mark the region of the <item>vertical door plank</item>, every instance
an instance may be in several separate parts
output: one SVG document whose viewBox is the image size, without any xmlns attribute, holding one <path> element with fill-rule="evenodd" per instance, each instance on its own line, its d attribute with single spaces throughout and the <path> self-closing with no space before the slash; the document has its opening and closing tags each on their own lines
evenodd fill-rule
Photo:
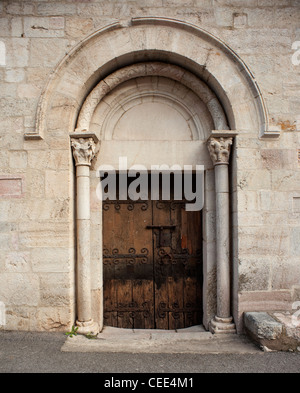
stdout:
<svg viewBox="0 0 300 393">
<path fill-rule="evenodd" d="M 118 327 L 118 322 L 117 311 L 112 311 L 116 309 L 118 302 L 117 296 L 116 283 L 114 279 L 107 279 L 106 282 L 106 289 L 104 295 L 104 324 L 107 326 Z"/>
<path fill-rule="evenodd" d="M 136 299 L 134 303 L 138 306 L 138 311 L 135 312 L 134 325 L 134 329 L 152 329 L 155 327 L 154 322 L 154 310 L 153 306 L 154 302 L 153 297 L 153 280 L 134 280 L 133 285 L 133 299 Z"/>
<path fill-rule="evenodd" d="M 133 284 L 132 280 L 118 280 L 118 290 L 117 288 L 118 294 L 118 328 L 124 328 L 133 329 L 133 321 L 132 314 L 130 310 L 132 306 L 132 288 Z"/>
<path fill-rule="evenodd" d="M 153 278 L 153 256 L 152 235 L 152 231 L 147 228 L 152 222 L 152 205 L 150 201 L 144 202 L 134 203 L 133 220 L 133 242 L 132 242 L 136 255 L 140 255 L 135 260 L 134 266 L 132 266 L 133 273 L 132 277 L 133 281 L 133 302 L 139 311 L 135 312 L 134 328 L 137 329 L 150 328 L 154 328 L 154 322 L 153 305 L 154 301 Z"/>
<path fill-rule="evenodd" d="M 155 313 L 156 329 L 169 329 L 169 311 L 170 307 L 169 298 L 169 286 L 168 281 L 169 277 L 172 277 L 172 261 L 170 256 L 171 252 L 171 246 L 162 246 L 160 236 L 162 231 L 156 228 L 153 232 L 154 240 L 153 238 L 154 250 L 154 270 L 155 292 Z M 163 201 L 153 201 L 153 225 L 166 226 L 170 225 L 170 203 Z"/>
<path fill-rule="evenodd" d="M 184 277 L 185 275 L 184 292 L 184 299 L 185 319 L 185 327 L 201 324 L 202 322 L 202 289 L 203 285 L 202 280 L 202 271 L 203 267 L 202 262 L 202 216 L 201 211 L 193 212 L 187 212 L 183 209 L 182 214 L 183 217 L 182 222 L 183 222 L 182 229 L 185 233 L 187 238 L 187 247 L 189 254 L 188 262 L 185 267 Z M 194 312 L 187 311 L 192 308 Z"/>
<path fill-rule="evenodd" d="M 180 329 L 184 327 L 184 321 L 183 302 L 183 279 L 178 277 L 175 280 L 175 277 L 170 277 L 168 281 L 169 302 L 170 306 L 169 317 L 169 329 L 171 330 Z"/>
</svg>

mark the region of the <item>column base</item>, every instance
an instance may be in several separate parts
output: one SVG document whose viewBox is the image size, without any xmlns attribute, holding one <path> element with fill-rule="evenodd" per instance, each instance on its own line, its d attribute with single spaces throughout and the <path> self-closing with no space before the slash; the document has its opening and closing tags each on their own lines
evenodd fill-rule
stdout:
<svg viewBox="0 0 300 393">
<path fill-rule="evenodd" d="M 234 323 L 232 323 L 233 319 L 232 317 L 226 318 L 222 318 L 215 316 L 213 320 L 211 321 L 210 326 L 210 331 L 214 334 L 236 334 L 236 328 Z"/>
<path fill-rule="evenodd" d="M 85 334 L 97 335 L 99 332 L 100 331 L 98 323 L 92 320 L 86 322 L 76 321 L 76 325 L 78 328 L 77 332 L 78 334 L 87 335 Z"/>
</svg>

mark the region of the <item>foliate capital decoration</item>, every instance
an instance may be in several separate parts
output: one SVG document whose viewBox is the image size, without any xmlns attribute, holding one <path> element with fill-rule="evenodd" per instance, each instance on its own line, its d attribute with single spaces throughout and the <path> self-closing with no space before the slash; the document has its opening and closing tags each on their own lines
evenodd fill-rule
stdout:
<svg viewBox="0 0 300 393">
<path fill-rule="evenodd" d="M 75 166 L 83 165 L 90 166 L 92 161 L 95 156 L 96 152 L 96 144 L 93 138 L 91 137 L 86 138 L 80 137 L 82 138 L 71 138 L 71 144 L 73 152 L 73 156 L 75 161 Z"/>
<path fill-rule="evenodd" d="M 212 137 L 208 140 L 207 144 L 210 155 L 214 165 L 225 164 L 229 164 L 229 160 L 231 151 L 231 147 L 233 143 L 233 137 Z"/>
</svg>

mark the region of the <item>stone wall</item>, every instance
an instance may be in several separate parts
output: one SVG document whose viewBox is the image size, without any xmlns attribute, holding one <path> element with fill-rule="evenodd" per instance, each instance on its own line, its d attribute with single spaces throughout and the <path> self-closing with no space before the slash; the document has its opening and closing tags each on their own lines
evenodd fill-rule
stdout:
<svg viewBox="0 0 300 393">
<path fill-rule="evenodd" d="M 67 127 L 64 106 L 57 105 L 51 112 L 53 128 L 49 139 L 26 141 L 23 134 L 35 132 L 38 102 L 48 79 L 64 56 L 87 35 L 113 22 L 120 21 L 126 26 L 132 17 L 155 16 L 180 19 L 199 26 L 222 40 L 245 61 L 259 85 L 267 107 L 271 127 L 281 133 L 280 138 L 259 139 L 259 131 L 252 133 L 241 129 L 235 143 L 232 168 L 233 288 L 233 304 L 235 321 L 238 325 L 244 311 L 288 309 L 299 296 L 300 288 L 300 154 L 300 56 L 296 52 L 300 45 L 300 0 L 188 0 L 78 1 L 33 1 L 0 1 L 0 274 L 0 300 L 6 307 L 6 328 L 28 330 L 68 330 L 75 320 L 74 172 L 68 135 L 62 136 L 61 130 Z"/>
</svg>

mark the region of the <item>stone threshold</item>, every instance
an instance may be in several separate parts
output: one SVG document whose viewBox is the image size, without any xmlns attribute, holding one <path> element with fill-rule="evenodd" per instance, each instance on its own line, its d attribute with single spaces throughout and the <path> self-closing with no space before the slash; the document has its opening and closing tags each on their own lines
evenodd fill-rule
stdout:
<svg viewBox="0 0 300 393">
<path fill-rule="evenodd" d="M 298 318 L 296 318 L 295 311 L 273 311 L 271 312 L 248 312 L 244 314 L 245 329 L 248 336 L 263 350 L 267 352 L 276 351 L 300 352 L 300 322 Z"/>
<path fill-rule="evenodd" d="M 201 326 L 194 327 L 175 331 L 157 330 L 140 330 L 122 329 L 110 327 L 105 327 L 102 333 L 98 334 L 95 338 L 88 338 L 83 335 L 68 337 L 61 349 L 62 352 L 91 352 L 114 353 L 181 353 L 220 354 L 233 353 L 248 354 L 263 353 L 247 337 L 234 334 L 226 334 L 218 335 L 208 332 Z"/>
</svg>

